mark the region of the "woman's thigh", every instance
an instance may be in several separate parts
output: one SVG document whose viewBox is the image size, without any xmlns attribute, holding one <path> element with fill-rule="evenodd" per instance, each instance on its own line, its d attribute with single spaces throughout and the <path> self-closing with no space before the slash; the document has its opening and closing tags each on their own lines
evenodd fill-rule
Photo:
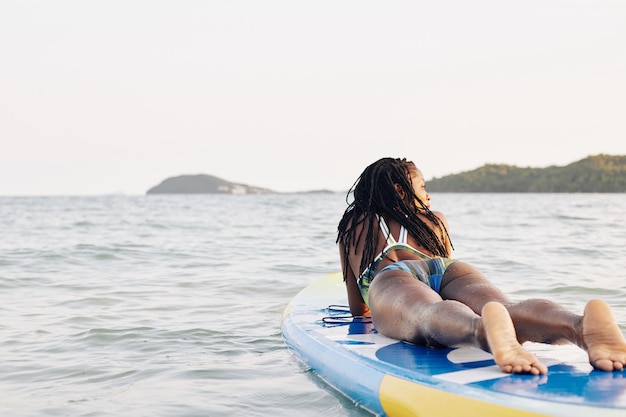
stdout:
<svg viewBox="0 0 626 417">
<path fill-rule="evenodd" d="M 443 277 L 440 294 L 443 299 L 456 300 L 468 306 L 479 315 L 487 302 L 496 301 L 506 304 L 510 303 L 510 299 L 498 288 L 481 272 L 475 267 L 467 263 L 460 261 L 456 261 L 446 269 Z"/>
<path fill-rule="evenodd" d="M 430 306 L 442 301 L 441 297 L 427 285 L 418 280 L 409 273 L 399 270 L 390 270 L 380 272 L 371 283 L 368 296 L 373 322 L 379 332 L 389 337 L 404 340 L 415 341 L 422 325 L 426 321 L 425 317 Z"/>
<path fill-rule="evenodd" d="M 418 302 L 426 305 L 434 303 L 442 300 L 441 296 L 426 284 L 415 277 L 407 271 L 394 269 L 380 271 L 372 282 L 369 291 L 369 300 L 374 302 L 381 301 L 391 301 L 395 300 L 395 308 L 402 308 L 402 305 L 413 305 Z"/>
<path fill-rule="evenodd" d="M 478 316 L 470 307 L 457 300 L 447 300 L 429 286 L 404 270 L 382 270 L 372 282 L 369 292 L 370 306 L 375 327 L 382 334 L 394 338 L 431 346 L 455 346 L 459 344 L 475 343 Z M 447 283 L 454 284 L 454 280 Z"/>
</svg>

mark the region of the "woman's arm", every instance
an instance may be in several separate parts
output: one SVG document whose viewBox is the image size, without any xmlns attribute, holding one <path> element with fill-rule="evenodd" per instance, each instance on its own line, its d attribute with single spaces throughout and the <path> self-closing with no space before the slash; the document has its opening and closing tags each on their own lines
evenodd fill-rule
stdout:
<svg viewBox="0 0 626 417">
<path fill-rule="evenodd" d="M 347 275 L 343 277 L 346 284 L 347 294 L 350 313 L 355 316 L 369 316 L 370 312 L 368 307 L 362 297 L 357 282 L 357 280 L 350 265 L 345 265 L 344 252 L 344 247 L 340 242 L 339 247 L 342 270 Z"/>
</svg>

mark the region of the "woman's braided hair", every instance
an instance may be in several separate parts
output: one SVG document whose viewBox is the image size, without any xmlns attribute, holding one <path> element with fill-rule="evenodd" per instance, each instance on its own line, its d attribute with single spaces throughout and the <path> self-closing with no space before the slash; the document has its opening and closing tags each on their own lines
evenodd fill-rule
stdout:
<svg viewBox="0 0 626 417">
<path fill-rule="evenodd" d="M 416 214 L 420 213 L 442 230 L 449 239 L 445 226 L 416 195 L 412 186 L 410 169 L 416 169 L 414 163 L 403 158 L 382 158 L 367 167 L 349 190 L 346 199 L 348 205 L 338 225 L 338 233 L 336 242 L 342 242 L 344 246 L 344 266 L 348 268 L 349 248 L 356 247 L 364 232 L 366 233 L 363 254 L 359 271 L 363 271 L 375 260 L 378 237 L 377 214 L 390 219 L 394 219 L 406 228 L 409 234 L 413 236 L 419 243 L 423 247 L 436 256 L 446 257 L 450 255 L 447 251 L 446 246 L 431 227 Z M 360 234 L 356 236 L 357 225 L 363 224 Z M 396 188 L 397 183 L 406 195 L 401 195 Z M 349 196 L 353 194 L 353 202 L 349 202 Z M 344 280 L 347 275 L 344 270 Z"/>
</svg>

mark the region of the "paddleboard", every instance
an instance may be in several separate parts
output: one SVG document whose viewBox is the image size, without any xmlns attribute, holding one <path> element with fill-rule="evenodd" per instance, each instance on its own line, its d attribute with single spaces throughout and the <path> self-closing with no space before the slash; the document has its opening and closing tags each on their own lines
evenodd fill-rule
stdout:
<svg viewBox="0 0 626 417">
<path fill-rule="evenodd" d="M 585 352 L 574 345 L 549 345 L 527 342 L 524 347 L 533 352 L 548 368 L 548 374 L 539 376 L 506 374 L 501 371 L 488 353 L 476 348 L 436 349 L 414 345 L 385 337 L 378 333 L 369 318 L 353 317 L 349 315 L 345 286 L 340 273 L 334 273 L 314 281 L 300 292 L 285 308 L 281 321 L 281 334 L 287 346 L 295 356 L 331 387 L 342 393 L 363 408 L 378 416 L 458 417 L 463 416 L 490 417 L 531 417 L 548 416 L 571 417 L 626 417 L 626 372 L 603 372 L 592 369 Z"/>
</svg>

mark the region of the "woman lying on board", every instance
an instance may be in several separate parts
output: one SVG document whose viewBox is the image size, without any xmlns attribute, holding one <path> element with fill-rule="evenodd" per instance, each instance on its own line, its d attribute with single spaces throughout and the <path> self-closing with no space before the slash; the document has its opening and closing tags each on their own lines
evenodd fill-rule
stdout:
<svg viewBox="0 0 626 417">
<path fill-rule="evenodd" d="M 548 368 L 520 344 L 528 341 L 555 344 L 567 342 L 576 344 L 587 352 L 592 367 L 605 371 L 623 370 L 626 364 L 626 342 L 607 304 L 599 300 L 589 300 L 582 316 L 569 312 L 557 303 L 542 298 L 513 302 L 472 265 L 450 258 L 452 249 L 446 219 L 442 213 L 430 210 L 430 197 L 426 190 L 424 177 L 414 163 L 405 159 L 382 158 L 367 167 L 349 191 L 354 196 L 338 225 L 338 241 L 351 314 L 362 316 L 371 314 L 376 329 L 383 335 L 417 344 L 439 347 L 475 346 L 493 354 L 495 361 L 505 373 L 546 374 Z"/>
</svg>

